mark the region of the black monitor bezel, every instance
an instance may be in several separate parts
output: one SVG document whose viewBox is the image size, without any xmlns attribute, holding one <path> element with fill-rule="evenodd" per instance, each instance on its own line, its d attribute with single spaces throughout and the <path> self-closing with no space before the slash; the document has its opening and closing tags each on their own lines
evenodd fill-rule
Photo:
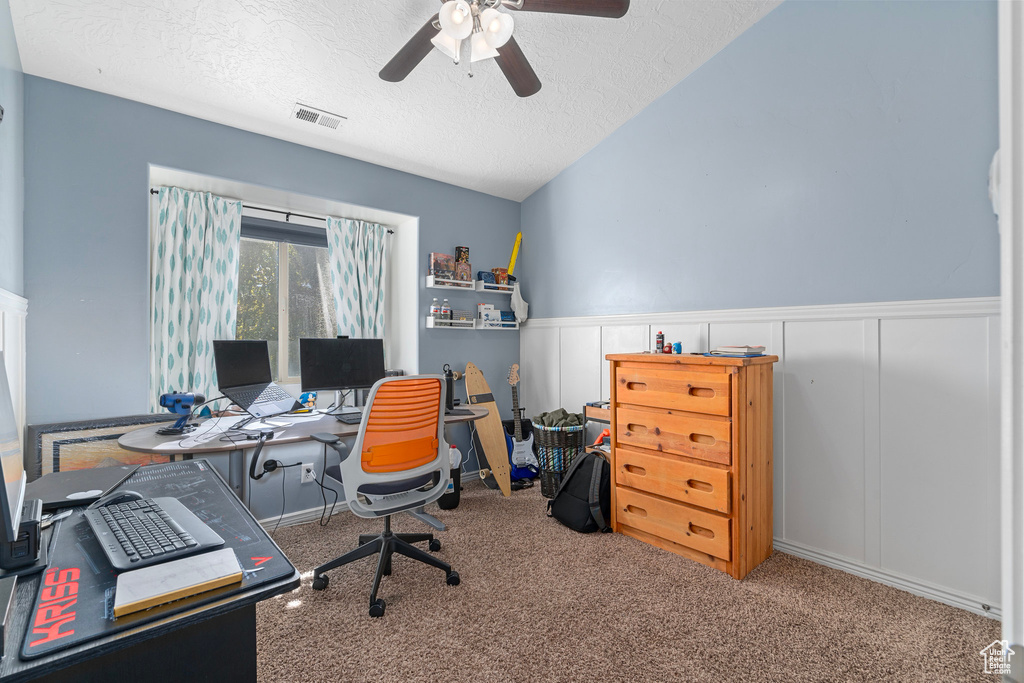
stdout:
<svg viewBox="0 0 1024 683">
<path fill-rule="evenodd" d="M 10 388 L 5 365 L 4 352 L 0 350 L 0 403 L 0 421 L 8 414 L 10 423 L 8 430 L 13 434 L 13 440 L 17 445 L 17 461 L 20 467 L 21 473 L 17 487 L 16 500 L 12 502 L 6 483 L 6 473 L 3 468 L 4 458 L 0 457 L 0 517 L 3 521 L 0 540 L 12 543 L 17 540 L 21 514 L 24 503 L 27 484 L 27 476 L 24 465 L 24 454 L 13 404 L 13 395 Z M 0 443 L 4 436 L 4 426 L 0 423 Z"/>
<path fill-rule="evenodd" d="M 381 371 L 379 379 L 386 376 L 386 364 L 384 356 L 384 344 L 382 339 L 351 339 L 339 336 L 332 338 L 299 338 L 300 371 L 300 387 L 302 392 L 315 391 L 346 391 L 356 389 L 365 389 L 374 385 L 377 380 L 369 383 L 336 384 L 327 384 L 319 385 L 312 382 L 302 351 L 304 345 L 310 343 L 319 343 L 325 346 L 333 346 L 340 349 L 348 345 L 362 343 L 380 344 L 381 354 Z"/>
</svg>

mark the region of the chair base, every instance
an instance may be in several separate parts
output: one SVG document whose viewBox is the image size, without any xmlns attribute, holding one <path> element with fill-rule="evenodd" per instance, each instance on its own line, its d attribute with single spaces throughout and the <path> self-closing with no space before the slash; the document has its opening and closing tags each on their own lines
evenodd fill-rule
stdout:
<svg viewBox="0 0 1024 683">
<path fill-rule="evenodd" d="M 377 554 L 378 561 L 369 602 L 370 606 L 369 615 L 376 617 L 383 616 L 385 608 L 385 600 L 376 598 L 382 577 L 391 573 L 391 560 L 394 553 L 399 554 L 440 569 L 445 572 L 448 585 L 458 585 L 460 581 L 458 573 L 452 570 L 450 565 L 411 544 L 423 541 L 429 541 L 431 550 L 440 550 L 440 543 L 431 533 L 392 533 L 391 528 L 391 515 L 385 517 L 385 530 L 379 535 L 362 534 L 359 538 L 359 545 L 354 549 L 314 570 L 312 587 L 316 590 L 322 590 L 327 587 L 329 580 L 325 573 L 343 565 Z"/>
</svg>

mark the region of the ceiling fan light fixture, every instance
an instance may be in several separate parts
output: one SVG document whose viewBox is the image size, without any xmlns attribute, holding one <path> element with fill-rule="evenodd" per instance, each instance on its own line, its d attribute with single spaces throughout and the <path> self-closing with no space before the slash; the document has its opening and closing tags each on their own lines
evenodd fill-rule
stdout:
<svg viewBox="0 0 1024 683">
<path fill-rule="evenodd" d="M 438 19 L 442 29 L 449 37 L 455 40 L 462 40 L 470 36 L 473 30 L 472 11 L 469 4 L 463 0 L 449 0 L 442 5 L 438 15 Z"/>
<path fill-rule="evenodd" d="M 471 41 L 471 62 L 474 63 L 480 61 L 497 57 L 499 54 L 496 49 L 490 46 L 486 40 L 484 30 L 473 34 Z"/>
<path fill-rule="evenodd" d="M 489 46 L 496 49 L 506 44 L 511 37 L 514 27 L 513 17 L 509 14 L 500 12 L 491 7 L 481 13 L 480 17 L 484 38 Z"/>
<path fill-rule="evenodd" d="M 432 44 L 441 52 L 452 59 L 457 63 L 459 62 L 461 41 L 454 39 L 444 31 L 439 31 L 437 35 L 431 39 Z"/>
</svg>

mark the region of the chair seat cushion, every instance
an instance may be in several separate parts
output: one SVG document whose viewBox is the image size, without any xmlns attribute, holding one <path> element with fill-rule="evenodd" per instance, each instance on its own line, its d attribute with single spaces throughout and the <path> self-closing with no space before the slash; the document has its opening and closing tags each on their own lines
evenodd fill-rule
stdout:
<svg viewBox="0 0 1024 683">
<path fill-rule="evenodd" d="M 384 495 L 414 490 L 428 484 L 433 480 L 434 474 L 428 474 L 395 482 L 376 484 L 365 484 L 358 489 L 359 493 L 374 495 Z M 339 465 L 329 465 L 326 471 L 327 476 L 343 483 L 341 471 Z"/>
<path fill-rule="evenodd" d="M 426 474 L 420 476 L 393 482 L 370 484 L 364 484 L 357 489 L 358 493 L 376 495 L 384 495 L 414 490 L 429 484 L 433 478 L 433 474 Z"/>
</svg>

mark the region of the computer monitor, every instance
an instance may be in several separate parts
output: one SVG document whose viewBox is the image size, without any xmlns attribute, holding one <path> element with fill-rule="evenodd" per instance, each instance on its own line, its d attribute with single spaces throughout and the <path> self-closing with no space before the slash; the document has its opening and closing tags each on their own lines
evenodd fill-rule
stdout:
<svg viewBox="0 0 1024 683">
<path fill-rule="evenodd" d="M 370 387 L 385 376 L 384 349 L 382 339 L 312 338 L 299 338 L 301 386 L 302 391 L 340 391 Z"/>
<path fill-rule="evenodd" d="M 17 540 L 27 482 L 19 433 L 14 411 L 12 397 L 5 368 L 3 351 L 0 351 L 0 476 L 3 480 L 3 486 L 0 486 L 0 516 L 2 520 L 0 531 L 0 541 L 12 543 Z"/>
<path fill-rule="evenodd" d="M 253 341 L 243 340 L 216 340 L 213 342 L 218 384 L 220 389 L 272 382 L 272 375 L 268 342 L 264 340 Z"/>
</svg>

